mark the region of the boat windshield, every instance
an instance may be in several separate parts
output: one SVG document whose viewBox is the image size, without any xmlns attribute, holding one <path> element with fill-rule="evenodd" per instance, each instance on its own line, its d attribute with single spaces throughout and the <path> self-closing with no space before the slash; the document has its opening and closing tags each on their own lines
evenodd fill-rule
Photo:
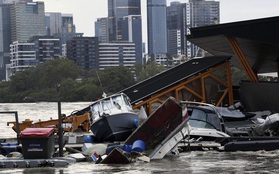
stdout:
<svg viewBox="0 0 279 174">
<path fill-rule="evenodd" d="M 117 103 L 120 105 L 123 105 L 123 101 L 121 97 L 122 96 L 115 96 L 111 98 L 113 99 L 112 100 L 114 104 L 118 104 Z"/>
<path fill-rule="evenodd" d="M 128 108 L 125 106 L 131 106 L 129 102 L 129 98 L 127 96 L 123 95 L 114 95 L 116 96 L 109 97 L 99 100 L 91 106 L 92 111 L 97 113 L 97 112 L 101 113 L 106 111 L 110 111 L 115 108 L 122 110 L 124 108 Z"/>
<path fill-rule="evenodd" d="M 123 95 L 124 101 L 126 105 L 130 106 L 130 103 L 129 98 Z"/>
<path fill-rule="evenodd" d="M 108 98 L 106 99 L 101 101 L 102 106 L 103 110 L 104 111 L 109 110 L 112 106 L 110 98 Z"/>
<path fill-rule="evenodd" d="M 95 103 L 95 104 L 91 106 L 93 107 L 91 107 L 93 111 L 93 112 L 97 112 L 101 110 L 100 107 L 100 103 Z"/>
<path fill-rule="evenodd" d="M 216 129 L 220 130 L 221 129 L 220 125 L 220 121 L 217 114 L 213 113 L 207 113 L 202 110 L 197 109 L 193 109 L 191 115 L 191 119 L 190 117 L 189 124 L 192 126 L 202 128 L 207 128 Z"/>
</svg>

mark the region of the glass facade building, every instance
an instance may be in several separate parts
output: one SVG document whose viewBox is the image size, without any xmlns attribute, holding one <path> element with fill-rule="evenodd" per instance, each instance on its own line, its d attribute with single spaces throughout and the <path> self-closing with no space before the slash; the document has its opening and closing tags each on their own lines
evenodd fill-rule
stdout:
<svg viewBox="0 0 279 174">
<path fill-rule="evenodd" d="M 46 31 L 47 35 L 52 36 L 54 36 L 60 39 L 61 44 L 65 44 L 66 42 L 74 37 L 76 33 L 75 25 L 73 23 L 73 15 L 71 14 L 52 13 L 45 13 Z"/>
<path fill-rule="evenodd" d="M 29 40 L 32 36 L 42 36 L 46 35 L 45 22 L 45 15 L 44 2 L 28 2 L 20 1 L 11 5 L 11 32 L 12 42 L 17 41 L 21 42 L 25 42 Z"/>
<path fill-rule="evenodd" d="M 120 20 L 122 20 L 124 16 L 133 15 L 141 15 L 141 0 L 108 0 L 108 25 L 109 31 L 108 29 L 109 35 L 109 41 L 115 41 L 122 40 L 122 33 L 121 29 Z"/>
<path fill-rule="evenodd" d="M 166 0 L 147 0 L 147 25 L 148 45 L 148 52 L 151 56 L 152 58 L 152 55 L 157 54 L 167 53 L 167 34 L 166 13 Z"/>
<path fill-rule="evenodd" d="M 10 49 L 9 45 L 11 44 L 11 34 L 10 15 L 10 8 L 11 4 L 0 4 L 0 81 L 5 80 L 6 78 L 6 65 L 10 63 Z"/>
<path fill-rule="evenodd" d="M 189 3 L 187 3 L 187 34 L 190 34 L 190 30 L 189 28 L 205 26 L 210 25 L 219 24 L 220 22 L 220 2 L 212 0 L 213 1 L 199 0 L 189 0 Z M 187 56 L 190 57 L 202 57 L 203 55 L 203 50 L 199 48 L 193 44 L 189 43 L 187 45 Z"/>
<path fill-rule="evenodd" d="M 174 2 L 172 2 L 167 8 L 167 28 L 168 48 L 168 53 L 172 55 L 185 55 L 186 49 L 186 34 L 187 30 L 186 19 L 186 3 Z"/>
<path fill-rule="evenodd" d="M 143 54 L 142 41 L 142 34 L 141 36 L 142 30 L 142 20 L 140 15 L 130 15 L 123 17 L 123 19 L 121 24 L 122 28 L 122 41 L 126 41 L 135 43 L 136 57 L 136 61 L 140 63 L 144 63 L 142 61 Z"/>
</svg>

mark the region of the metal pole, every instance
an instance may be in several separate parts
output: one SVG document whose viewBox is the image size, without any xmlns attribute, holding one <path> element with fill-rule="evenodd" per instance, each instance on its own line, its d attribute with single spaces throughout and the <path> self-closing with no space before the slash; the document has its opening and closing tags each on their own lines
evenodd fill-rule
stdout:
<svg viewBox="0 0 279 174">
<path fill-rule="evenodd" d="M 20 144 L 19 135 L 20 135 L 19 124 L 18 116 L 18 112 L 16 110 L 15 115 L 16 123 L 17 137 L 17 143 Z"/>
<path fill-rule="evenodd" d="M 15 114 L 16 126 L 17 140 L 18 145 L 20 143 L 19 136 L 20 132 L 19 127 L 18 112 L 16 111 L 10 111 L 6 112 L 0 112 L 0 114 Z"/>
<path fill-rule="evenodd" d="M 59 156 L 62 157 L 63 157 L 63 133 L 62 122 L 61 107 L 61 103 L 62 102 L 58 101 L 58 117 L 59 121 L 58 126 L 58 132 L 59 130 L 58 134 L 59 132 L 58 136 L 60 137 L 58 137 L 59 151 Z"/>
</svg>

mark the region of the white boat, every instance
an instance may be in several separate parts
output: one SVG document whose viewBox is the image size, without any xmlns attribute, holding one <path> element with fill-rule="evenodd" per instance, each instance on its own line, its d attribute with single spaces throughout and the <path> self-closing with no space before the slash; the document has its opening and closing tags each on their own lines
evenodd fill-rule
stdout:
<svg viewBox="0 0 279 174">
<path fill-rule="evenodd" d="M 90 105 L 90 110 L 92 114 L 93 122 L 91 126 L 91 130 L 94 135 L 93 142 L 108 142 L 121 141 L 125 141 L 127 137 L 129 137 L 132 132 L 137 128 L 138 124 L 138 118 L 137 114 L 133 110 L 131 105 L 128 96 L 123 93 L 119 93 L 106 97 L 102 98 L 96 101 Z"/>
</svg>

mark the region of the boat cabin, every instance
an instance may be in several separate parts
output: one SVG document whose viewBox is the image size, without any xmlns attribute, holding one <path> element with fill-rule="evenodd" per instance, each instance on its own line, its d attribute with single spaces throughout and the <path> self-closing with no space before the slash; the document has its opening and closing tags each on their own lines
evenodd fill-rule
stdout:
<svg viewBox="0 0 279 174">
<path fill-rule="evenodd" d="M 98 119 L 100 117 L 108 115 L 126 112 L 133 112 L 132 106 L 131 106 L 129 97 L 123 93 L 118 93 L 120 94 L 116 94 L 106 97 L 102 98 L 94 102 L 90 107 L 93 119 L 94 120 Z"/>
</svg>

